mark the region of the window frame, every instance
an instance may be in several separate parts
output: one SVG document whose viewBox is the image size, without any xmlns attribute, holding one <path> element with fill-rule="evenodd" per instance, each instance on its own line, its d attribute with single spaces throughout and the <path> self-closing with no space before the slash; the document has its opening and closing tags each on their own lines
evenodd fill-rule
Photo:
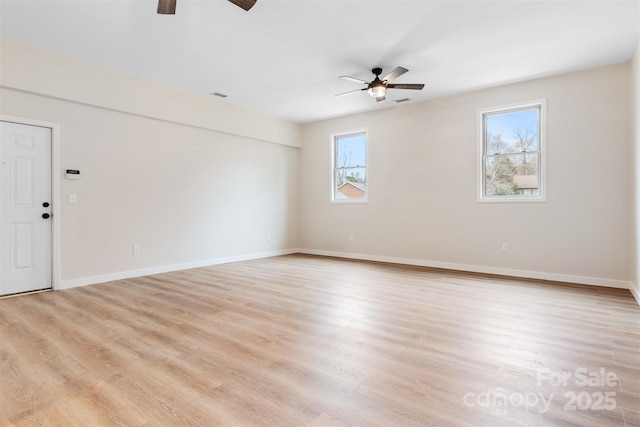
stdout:
<svg viewBox="0 0 640 427">
<path fill-rule="evenodd" d="M 546 161 L 547 157 L 546 136 L 546 98 L 533 100 L 477 109 L 477 201 L 483 203 L 499 203 L 530 202 L 547 202 L 547 196 Z M 486 138 L 485 117 L 490 115 L 501 114 L 526 110 L 533 108 L 539 108 L 538 123 L 538 132 L 539 144 L 538 153 L 540 194 L 535 196 L 529 195 L 517 195 L 489 196 L 485 195 L 485 166 Z"/>
<path fill-rule="evenodd" d="M 368 130 L 366 127 L 352 130 L 336 132 L 331 134 L 331 170 L 330 177 L 331 181 L 330 192 L 330 202 L 339 204 L 362 203 L 368 203 L 369 197 L 369 152 L 369 148 L 370 144 Z M 365 135 L 365 162 L 364 166 L 350 167 L 351 168 L 356 168 L 365 169 L 365 184 L 366 182 L 364 198 L 360 199 L 336 199 L 337 188 L 336 186 L 337 178 L 337 171 L 342 168 L 337 167 L 336 157 L 337 155 L 337 143 L 340 137 L 345 137 L 354 136 L 357 135 Z"/>
</svg>

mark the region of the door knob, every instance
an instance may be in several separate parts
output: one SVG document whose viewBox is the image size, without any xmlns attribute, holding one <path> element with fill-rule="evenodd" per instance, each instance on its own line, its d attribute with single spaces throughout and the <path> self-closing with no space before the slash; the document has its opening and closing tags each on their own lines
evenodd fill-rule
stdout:
<svg viewBox="0 0 640 427">
<path fill-rule="evenodd" d="M 47 219 L 50 217 L 50 214 L 46 213 L 43 213 L 42 216 L 42 218 Z"/>
</svg>

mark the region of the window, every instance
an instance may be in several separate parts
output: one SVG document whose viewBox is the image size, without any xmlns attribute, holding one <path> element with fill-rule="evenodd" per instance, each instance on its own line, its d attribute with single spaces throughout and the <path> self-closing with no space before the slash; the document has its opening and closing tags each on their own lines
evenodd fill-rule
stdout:
<svg viewBox="0 0 640 427">
<path fill-rule="evenodd" d="M 333 166 L 332 201 L 337 202 L 367 202 L 367 196 L 366 142 L 367 140 L 365 130 L 356 132 L 333 135 Z"/>
<path fill-rule="evenodd" d="M 545 201 L 545 179 L 544 124 L 545 104 L 543 100 L 533 102 L 490 109 L 480 110 L 478 116 L 480 131 L 479 201 Z"/>
</svg>

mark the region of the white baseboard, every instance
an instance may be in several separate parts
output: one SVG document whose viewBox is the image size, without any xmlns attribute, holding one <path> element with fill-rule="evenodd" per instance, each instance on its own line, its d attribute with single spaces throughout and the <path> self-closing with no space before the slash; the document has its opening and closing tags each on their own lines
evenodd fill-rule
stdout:
<svg viewBox="0 0 640 427">
<path fill-rule="evenodd" d="M 631 282 L 612 279 L 580 276 L 541 272 L 512 269 L 462 264 L 416 259 L 401 258 L 364 254 L 307 249 L 299 249 L 300 253 L 315 255 L 383 262 L 438 268 L 453 270 L 526 278 L 599 286 L 632 290 Z M 634 295 L 638 301 L 638 296 Z"/>
<path fill-rule="evenodd" d="M 147 268 L 101 275 L 67 280 L 61 280 L 56 290 L 60 290 L 112 281 L 163 273 L 228 263 L 242 261 L 257 259 L 290 254 L 300 252 L 296 249 L 282 250 L 248 254 L 190 262 L 178 264 L 159 266 Z"/>
<path fill-rule="evenodd" d="M 640 306 L 640 293 L 629 281 L 541 272 L 453 263 L 416 259 L 343 252 L 308 249 L 288 249 L 282 250 L 248 254 L 169 265 L 160 266 L 95 276 L 60 281 L 58 290 L 150 275 L 228 263 L 299 253 L 314 255 L 382 262 L 410 265 L 480 273 L 572 283 L 624 289 L 629 289 Z"/>
</svg>

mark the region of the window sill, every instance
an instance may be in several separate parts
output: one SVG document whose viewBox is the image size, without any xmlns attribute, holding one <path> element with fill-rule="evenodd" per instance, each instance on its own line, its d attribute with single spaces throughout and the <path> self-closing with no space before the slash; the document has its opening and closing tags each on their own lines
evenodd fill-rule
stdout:
<svg viewBox="0 0 640 427">
<path fill-rule="evenodd" d="M 368 200 L 331 200 L 330 203 L 335 204 L 364 204 L 368 203 Z"/>
<path fill-rule="evenodd" d="M 546 202 L 546 196 L 542 196 L 538 197 L 490 197 L 478 198 L 477 201 L 479 203 L 516 203 L 521 202 L 525 203 Z"/>
</svg>

